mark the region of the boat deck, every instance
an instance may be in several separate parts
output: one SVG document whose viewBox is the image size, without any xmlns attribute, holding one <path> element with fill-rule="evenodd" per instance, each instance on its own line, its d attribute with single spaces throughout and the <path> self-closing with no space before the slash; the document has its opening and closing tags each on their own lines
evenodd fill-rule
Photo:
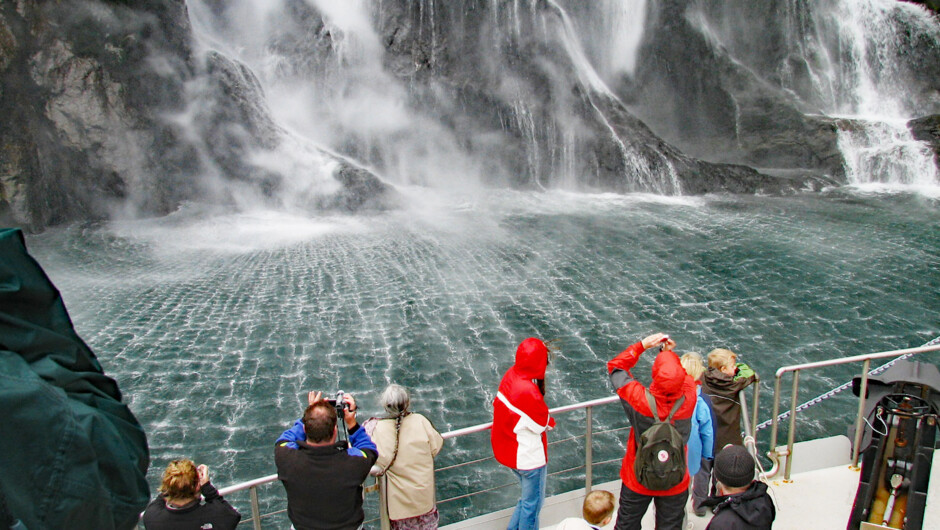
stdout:
<svg viewBox="0 0 940 530">
<path fill-rule="evenodd" d="M 794 461 L 790 481 L 784 481 L 782 472 L 775 478 L 768 481 L 769 491 L 777 505 L 777 516 L 773 526 L 775 530 L 804 530 L 808 528 L 846 528 L 858 486 L 860 472 L 851 467 L 849 440 L 844 435 L 827 438 L 799 443 L 794 446 Z M 577 490 L 547 498 L 541 513 L 542 529 L 550 530 L 566 517 L 579 517 L 585 490 Z M 923 528 L 928 529 L 940 528 L 940 480 L 934 480 L 940 473 L 940 450 L 934 455 Z M 512 513 L 510 508 L 443 527 L 449 530 L 488 530 L 505 529 Z M 696 517 L 689 507 L 688 528 L 699 530 L 705 529 L 712 516 Z M 620 482 L 614 481 L 594 486 L 612 492 L 619 498 Z M 655 528 L 652 504 L 643 520 L 643 529 Z M 614 528 L 612 522 L 605 530 Z"/>
</svg>

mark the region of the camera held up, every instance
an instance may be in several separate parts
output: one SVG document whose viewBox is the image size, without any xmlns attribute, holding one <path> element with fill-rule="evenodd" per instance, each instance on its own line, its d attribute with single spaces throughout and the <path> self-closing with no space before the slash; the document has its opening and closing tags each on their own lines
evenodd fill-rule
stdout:
<svg viewBox="0 0 940 530">
<path fill-rule="evenodd" d="M 334 406 L 336 410 L 338 418 L 342 418 L 344 414 L 344 410 L 348 409 L 348 403 L 344 399 L 345 391 L 339 390 L 336 394 L 335 399 L 327 399 L 327 402 Z"/>
</svg>

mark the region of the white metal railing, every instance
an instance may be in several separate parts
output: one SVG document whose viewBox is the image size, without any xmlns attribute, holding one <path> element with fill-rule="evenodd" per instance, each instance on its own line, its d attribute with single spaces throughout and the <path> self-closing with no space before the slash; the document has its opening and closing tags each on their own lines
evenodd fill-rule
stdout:
<svg viewBox="0 0 940 530">
<path fill-rule="evenodd" d="M 771 439 L 770 450 L 767 454 L 773 464 L 772 468 L 764 475 L 771 478 L 779 472 L 780 462 L 779 457 L 787 455 L 784 478 L 790 480 L 793 457 L 793 447 L 795 442 L 797 403 L 800 373 L 804 370 L 813 369 L 863 361 L 858 406 L 852 452 L 852 465 L 857 467 L 859 455 L 859 446 L 864 418 L 866 397 L 871 361 L 877 359 L 891 358 L 935 351 L 940 351 L 940 339 L 935 339 L 923 347 L 895 350 L 781 367 L 776 372 L 771 430 Z M 786 450 L 777 449 L 778 423 L 783 416 L 779 413 L 782 376 L 789 372 L 793 372 L 793 378 L 789 419 L 788 439 Z"/>
<path fill-rule="evenodd" d="M 620 402 L 617 395 L 563 406 L 550 409 L 550 414 L 555 415 L 584 409 L 586 413 L 585 426 L 585 491 L 590 491 L 593 479 L 593 465 L 602 463 L 593 463 L 593 437 L 594 433 L 592 412 L 594 407 Z M 223 496 L 246 490 L 250 491 L 251 515 L 250 519 L 243 519 L 242 524 L 251 522 L 255 530 L 262 530 L 261 519 L 285 512 L 282 510 L 261 514 L 257 488 L 277 481 L 277 474 L 267 476 L 219 489 L 219 493 Z M 443 433 L 442 436 L 445 440 L 490 430 L 492 422 L 480 424 Z M 489 490 L 483 490 L 453 498 L 440 500 L 439 504 L 482 493 Z M 377 483 L 366 488 L 367 492 L 375 491 L 378 487 Z M 490 456 L 475 462 L 490 460 L 494 457 Z M 470 463 L 465 462 L 457 465 L 466 465 Z M 373 467 L 373 473 L 378 470 Z"/>
</svg>

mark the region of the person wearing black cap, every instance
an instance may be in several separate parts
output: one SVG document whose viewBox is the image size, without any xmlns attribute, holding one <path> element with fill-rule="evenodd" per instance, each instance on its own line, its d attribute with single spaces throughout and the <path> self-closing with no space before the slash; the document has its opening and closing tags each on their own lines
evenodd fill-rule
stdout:
<svg viewBox="0 0 940 530">
<path fill-rule="evenodd" d="M 702 506 L 713 507 L 714 515 L 706 530 L 759 530 L 770 529 L 775 518 L 775 506 L 767 491 L 767 486 L 762 482 L 754 480 L 755 472 L 755 461 L 746 448 L 740 445 L 728 445 L 719 452 L 714 461 L 713 472 L 718 482 L 719 495 L 710 497 L 703 502 Z"/>
</svg>

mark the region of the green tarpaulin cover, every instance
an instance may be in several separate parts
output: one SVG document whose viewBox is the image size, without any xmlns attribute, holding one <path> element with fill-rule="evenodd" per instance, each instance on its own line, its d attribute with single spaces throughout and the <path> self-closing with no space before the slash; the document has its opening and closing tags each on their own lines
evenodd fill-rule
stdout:
<svg viewBox="0 0 940 530">
<path fill-rule="evenodd" d="M 105 375 L 95 355 L 74 330 L 60 294 L 36 261 L 27 252 L 22 233 L 16 229 L 0 229 L 0 492 L 10 514 L 31 529 L 90 529 L 99 530 L 133 528 L 148 500 L 149 490 L 145 477 L 149 461 L 147 441 L 142 427 L 122 400 L 116 381 Z"/>
</svg>

